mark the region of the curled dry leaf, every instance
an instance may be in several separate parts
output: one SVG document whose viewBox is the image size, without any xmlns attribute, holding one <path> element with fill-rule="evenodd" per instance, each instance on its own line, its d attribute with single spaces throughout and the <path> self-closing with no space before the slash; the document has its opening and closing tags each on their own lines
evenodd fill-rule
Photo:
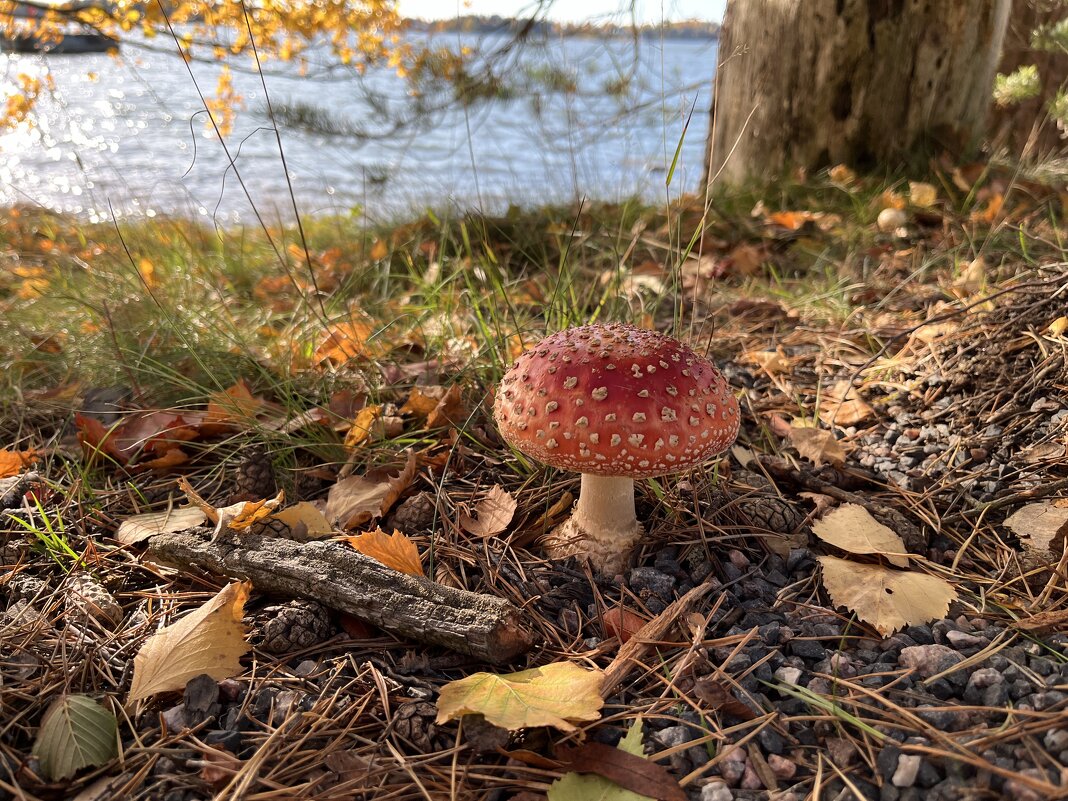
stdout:
<svg viewBox="0 0 1068 801">
<path fill-rule="evenodd" d="M 324 515 L 314 504 L 304 501 L 272 514 L 271 518 L 285 523 L 290 529 L 294 538 L 301 541 L 326 538 L 332 534 L 332 529 L 329 522 Z"/>
<path fill-rule="evenodd" d="M 191 503 L 202 510 L 210 521 L 216 524 L 213 537 L 217 537 L 226 528 L 235 531 L 244 530 L 272 515 L 284 503 L 284 492 L 280 491 L 274 498 L 255 501 L 243 501 L 224 507 L 216 507 L 208 502 L 194 490 L 184 477 L 179 477 L 178 486 L 187 497 Z"/>
<path fill-rule="evenodd" d="M 858 618 L 873 625 L 884 637 L 903 627 L 942 618 L 948 613 L 950 603 L 958 595 L 949 583 L 937 577 L 916 572 L 895 570 L 877 565 L 867 565 L 829 556 L 820 556 L 823 582 L 834 604 L 854 611 Z"/>
<path fill-rule="evenodd" d="M 1005 520 L 1004 525 L 1020 537 L 1025 548 L 1040 552 L 1054 552 L 1059 554 L 1068 535 L 1068 498 L 1045 501 L 1026 505 L 1017 510 Z"/>
<path fill-rule="evenodd" d="M 782 373 L 788 373 L 792 367 L 792 361 L 781 347 L 771 351 L 763 351 L 753 350 L 742 353 L 740 359 L 745 362 L 758 365 L 761 369 L 769 375 L 776 375 Z"/>
<path fill-rule="evenodd" d="M 134 659 L 133 679 L 129 696 L 130 702 L 146 698 L 158 693 L 183 689 L 192 678 L 205 673 L 219 681 L 241 672 L 240 658 L 249 650 L 242 621 L 244 606 L 252 585 L 241 582 L 228 585 L 201 607 L 151 636 L 143 645 Z"/>
<path fill-rule="evenodd" d="M 382 412 L 382 405 L 378 404 L 365 407 L 356 414 L 346 435 L 344 443 L 346 447 L 357 448 L 370 441 L 373 429 Z"/>
<path fill-rule="evenodd" d="M 808 459 L 817 466 L 828 463 L 838 466 L 844 464 L 846 453 L 845 447 L 839 440 L 835 439 L 832 432 L 817 428 L 792 425 L 789 430 L 789 441 L 802 457 Z"/>
<path fill-rule="evenodd" d="M 666 769 L 646 759 L 643 746 L 643 725 L 639 717 L 616 748 L 599 743 L 589 743 L 562 753 L 572 770 L 551 785 L 547 795 L 548 801 L 650 801 L 655 798 L 667 801 L 680 801 L 686 797 L 685 793 Z"/>
<path fill-rule="evenodd" d="M 459 425 L 469 416 L 462 399 L 462 391 L 458 383 L 447 388 L 440 386 L 432 386 L 413 389 L 407 401 L 400 410 L 402 414 L 410 414 L 425 419 L 427 428 L 438 428 L 450 425 Z"/>
<path fill-rule="evenodd" d="M 606 631 L 611 635 L 619 638 L 621 644 L 628 642 L 648 621 L 640 615 L 621 607 L 614 607 L 603 614 L 603 620 Z"/>
<path fill-rule="evenodd" d="M 7 449 L 0 449 L 0 478 L 7 478 L 17 475 L 37 461 L 39 457 L 36 451 L 32 450 L 20 451 L 14 451 Z"/>
<path fill-rule="evenodd" d="M 1068 329 L 1068 316 L 1060 316 L 1051 322 L 1048 326 L 1045 331 L 1048 335 L 1055 337 L 1061 337 Z"/>
<path fill-rule="evenodd" d="M 209 397 L 207 408 L 201 427 L 201 432 L 206 436 L 215 436 L 228 433 L 241 428 L 247 428 L 255 423 L 257 415 L 267 403 L 263 398 L 255 398 L 244 379 L 239 379 L 234 385 L 225 390 L 212 393 Z"/>
<path fill-rule="evenodd" d="M 860 397 L 850 381 L 844 380 L 838 382 L 825 391 L 820 401 L 819 417 L 825 424 L 843 427 L 855 425 L 866 420 L 874 414 L 874 409 Z"/>
<path fill-rule="evenodd" d="M 863 507 L 857 504 L 842 504 L 812 524 L 812 532 L 822 540 L 853 554 L 874 554 L 882 556 L 891 564 L 903 568 L 908 566 L 909 560 L 905 544 L 901 537 L 888 527 L 880 523 Z"/>
<path fill-rule="evenodd" d="M 374 519 L 382 517 L 393 505 L 415 477 L 417 466 L 415 454 L 409 450 L 405 465 L 400 468 L 372 470 L 361 476 L 351 476 L 340 481 L 332 487 L 328 494 L 325 512 L 327 520 L 344 529 L 353 529 L 364 525 Z"/>
<path fill-rule="evenodd" d="M 354 317 L 348 321 L 330 326 L 315 352 L 314 358 L 317 363 L 326 363 L 334 365 L 342 365 L 353 359 L 362 358 L 374 358 L 382 349 L 372 342 L 373 328 L 369 321 L 358 317 Z"/>
<path fill-rule="evenodd" d="M 509 525 L 514 515 L 517 504 L 513 497 L 499 485 L 494 485 L 486 494 L 483 499 L 476 504 L 473 511 L 477 514 L 477 519 L 466 512 L 462 513 L 459 518 L 459 524 L 466 531 L 480 537 L 489 537 L 503 532 Z"/>
<path fill-rule="evenodd" d="M 912 205 L 925 208 L 933 206 L 937 200 L 937 190 L 933 185 L 923 182 L 913 182 L 909 181 L 909 200 Z"/>
<path fill-rule="evenodd" d="M 201 508 L 192 506 L 175 509 L 171 509 L 155 513 L 149 513 L 131 516 L 121 523 L 116 533 L 115 539 L 125 545 L 137 544 L 157 534 L 182 531 L 202 525 L 207 519 L 207 515 Z"/>
<path fill-rule="evenodd" d="M 570 721 L 597 720 L 603 703 L 600 693 L 603 676 L 602 671 L 586 669 L 569 662 L 561 662 L 511 674 L 499 675 L 481 672 L 444 685 L 439 694 L 437 723 L 443 723 L 466 714 L 482 714 L 488 722 L 511 731 L 538 726 L 550 726 L 569 732 L 576 728 Z"/>
<path fill-rule="evenodd" d="M 380 562 L 390 568 L 409 575 L 423 576 L 424 572 L 416 545 L 405 535 L 396 529 L 391 536 L 386 534 L 379 527 L 373 531 L 343 539 L 358 551 Z"/>
</svg>

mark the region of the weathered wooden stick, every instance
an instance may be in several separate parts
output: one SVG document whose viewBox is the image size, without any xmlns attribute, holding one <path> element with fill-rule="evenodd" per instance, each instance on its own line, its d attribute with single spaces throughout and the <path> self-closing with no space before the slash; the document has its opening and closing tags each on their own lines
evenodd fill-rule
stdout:
<svg viewBox="0 0 1068 801">
<path fill-rule="evenodd" d="M 347 546 L 329 542 L 298 543 L 290 540 L 227 532 L 214 542 L 205 528 L 182 532 L 158 534 L 148 540 L 148 553 L 153 559 L 182 568 L 194 566 L 216 574 L 250 580 L 255 588 L 263 592 L 315 600 L 377 626 L 385 630 L 421 642 L 437 645 L 493 663 L 504 663 L 531 649 L 535 637 L 522 623 L 520 610 L 504 599 L 443 586 L 425 578 L 407 575 L 393 570 Z"/>
</svg>

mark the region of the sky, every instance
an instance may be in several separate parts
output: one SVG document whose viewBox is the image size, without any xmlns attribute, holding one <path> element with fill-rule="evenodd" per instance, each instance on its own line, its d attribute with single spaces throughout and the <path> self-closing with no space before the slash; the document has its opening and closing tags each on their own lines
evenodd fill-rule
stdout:
<svg viewBox="0 0 1068 801">
<path fill-rule="evenodd" d="M 406 16 L 427 19 L 443 19 L 467 14 L 512 16 L 529 16 L 538 4 L 527 0 L 399 0 L 400 12 Z M 692 19 L 721 22 L 727 0 L 633 0 L 639 24 Z M 629 22 L 631 4 L 625 0 L 554 0 L 547 16 L 553 20 L 569 22 L 620 20 Z"/>
</svg>

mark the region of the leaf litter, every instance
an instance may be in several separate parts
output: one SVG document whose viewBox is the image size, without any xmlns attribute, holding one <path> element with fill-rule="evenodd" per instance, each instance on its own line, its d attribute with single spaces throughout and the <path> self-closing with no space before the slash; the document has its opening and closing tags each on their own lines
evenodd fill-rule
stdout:
<svg viewBox="0 0 1068 801">
<path fill-rule="evenodd" d="M 60 472 L 45 486 L 15 476 L 9 509 L 27 570 L 11 579 L 10 620 L 25 644 L 1 665 L 5 687 L 65 687 L 68 677 L 49 656 L 59 644 L 84 666 L 71 691 L 126 699 L 131 654 L 157 629 L 162 609 L 191 611 L 203 601 L 204 577 L 170 571 L 139 560 L 144 540 L 115 547 L 118 526 L 137 514 L 157 514 L 182 503 L 173 478 L 184 474 L 213 510 L 226 509 L 230 485 L 251 486 L 257 465 L 243 450 L 248 442 L 272 437 L 285 470 L 277 486 L 242 496 L 265 502 L 284 486 L 287 497 L 322 504 L 336 486 L 357 477 L 370 498 L 307 528 L 332 535 L 359 514 L 353 533 L 374 527 L 410 534 L 435 582 L 514 599 L 546 640 L 517 670 L 562 661 L 603 668 L 613 664 L 619 636 L 648 619 L 657 624 L 626 644 L 629 669 L 596 721 L 573 720 L 577 733 L 515 732 L 541 766 L 473 752 L 475 720 L 437 722 L 439 688 L 480 668 L 365 627 L 345 636 L 305 601 L 268 613 L 255 592 L 245 606 L 244 626 L 284 628 L 298 657 L 245 654 L 213 698 L 200 678 L 145 700 L 141 718 L 120 724 L 124 766 L 160 795 L 172 777 L 145 769 L 155 756 L 152 724 L 164 715 L 170 735 L 202 755 L 190 738 L 231 736 L 224 714 L 259 723 L 241 730 L 264 793 L 299 785 L 323 799 L 381 795 L 403 797 L 416 778 L 431 793 L 447 793 L 454 750 L 480 768 L 468 778 L 474 795 L 500 789 L 540 794 L 567 766 L 554 759 L 553 739 L 584 736 L 614 742 L 629 722 L 644 714 L 644 748 L 692 791 L 709 779 L 810 791 L 814 776 L 851 743 L 863 754 L 878 753 L 886 726 L 920 739 L 925 772 L 962 771 L 969 782 L 988 761 L 969 737 L 995 736 L 1024 754 L 1044 749 L 1034 727 L 1055 715 L 1038 686 L 1020 702 L 1034 708 L 1026 722 L 1005 724 L 1005 704 L 934 698 L 923 684 L 899 690 L 900 666 L 877 637 L 894 626 L 983 644 L 953 647 L 984 669 L 984 649 L 998 650 L 1031 672 L 1044 658 L 1005 640 L 1025 630 L 1056 651 L 1066 602 L 1056 576 L 1058 526 L 1051 537 L 1012 514 L 1032 504 L 1050 505 L 1067 473 L 1063 445 L 1059 289 L 1064 281 L 1036 238 L 1033 265 L 987 250 L 980 265 L 959 233 L 1029 211 L 1000 177 L 973 178 L 977 214 L 954 211 L 953 180 L 931 180 L 938 192 L 899 184 L 884 198 L 907 222 L 887 237 L 874 224 L 882 202 L 867 178 L 834 169 L 821 177 L 852 197 L 850 212 L 796 202 L 711 224 L 700 259 L 687 259 L 680 272 L 686 295 L 714 320 L 716 335 L 707 345 L 746 404 L 741 459 L 721 459 L 701 475 L 638 484 L 649 535 L 634 572 L 612 587 L 591 584 L 577 566 L 544 563 L 536 539 L 570 510 L 578 481 L 566 474 L 519 471 L 480 407 L 461 403 L 493 390 L 463 372 L 489 346 L 458 316 L 443 320 L 439 340 L 398 335 L 363 312 L 312 324 L 272 325 L 259 344 L 269 360 L 322 377 L 322 392 L 273 391 L 266 383 L 214 383 L 198 403 L 142 409 L 129 398 L 106 410 L 83 401 L 87 385 L 54 388 L 5 439 L 12 451 L 38 450 L 41 465 L 93 466 L 94 502 Z M 49 591 L 24 580 L 61 570 L 42 538 L 63 523 L 69 540 L 124 607 L 122 646 L 55 614 Z M 834 506 L 861 505 L 909 546 L 908 570 L 889 562 L 902 552 L 866 532 L 867 552 L 814 538 L 820 522 L 802 492 Z M 498 486 L 516 501 L 510 537 L 468 537 L 460 517 L 483 520 L 476 508 L 486 487 Z M 705 768 L 669 741 L 692 717 L 715 736 L 721 761 Z M 859 282 L 823 295 L 805 287 L 813 244 Z M 27 754 L 48 703 L 22 688 L 10 748 Z M 1011 778 L 1041 794 L 1056 791 L 1058 779 L 1020 757 L 1006 776 L 990 761 L 995 793 Z M 799 714 L 762 681 L 765 657 L 776 680 L 786 657 L 806 700 Z M 835 587 L 833 559 L 845 553 L 839 573 L 910 600 L 902 607 Z M 661 612 L 709 576 L 718 582 L 695 612 L 664 620 Z M 552 286 L 537 275 L 513 294 L 517 309 L 542 313 Z M 814 727 L 817 743 L 769 753 L 763 711 L 775 714 L 774 730 L 795 739 Z M 929 706 L 971 710 L 969 735 L 933 718 Z M 365 440 L 344 443 L 360 410 L 382 404 Z M 869 683 L 858 638 L 881 655 L 885 681 Z M 651 277 L 670 289 L 667 253 L 640 252 L 633 263 L 660 265 Z M 645 324 L 666 327 L 669 318 L 635 282 Z M 638 250 L 672 239 L 663 219 L 647 221 Z M 77 332 L 33 344 L 51 358 L 64 358 Z M 401 238 L 382 237 L 379 259 L 407 258 Z M 854 213 L 862 243 L 852 255 L 839 249 Z M 807 642 L 819 645 L 836 681 L 825 686 L 819 656 L 801 657 Z M 682 203 L 671 225 L 693 225 L 705 212 Z M 279 505 L 245 530 L 268 531 L 287 511 Z M 42 412 L 82 415 L 64 433 Z M 582 219 L 588 248 L 599 246 L 596 218 Z M 303 510 L 280 522 L 287 536 L 306 523 Z M 769 414 L 787 421 L 787 432 L 761 430 Z M 945 576 L 956 599 L 922 580 Z M 500 357 L 514 358 L 511 332 L 503 332 Z M 931 267 L 922 280 L 909 278 L 919 257 Z M 384 320 L 403 319 L 410 309 L 383 307 Z M 635 615 L 615 628 L 606 609 Z M 1023 559 L 1047 538 L 1042 563 Z M 449 393 L 460 402 L 430 418 Z M 601 287 L 601 265 L 589 269 L 591 287 Z M 778 284 L 764 293 L 761 282 L 774 270 Z M 436 269 L 451 276 L 452 263 L 439 255 Z M 511 269 L 514 251 L 492 249 Z M 430 493 L 436 516 L 415 500 Z M 850 775 L 875 776 L 855 760 Z M 415 226 L 412 242 L 436 240 Z M 284 727 L 269 741 L 262 724 Z M 474 258 L 460 270 L 489 270 Z M 302 308 L 292 296 L 279 313 Z M 526 330 L 516 348 L 538 339 Z M 219 763 L 212 782 L 233 767 Z"/>
</svg>

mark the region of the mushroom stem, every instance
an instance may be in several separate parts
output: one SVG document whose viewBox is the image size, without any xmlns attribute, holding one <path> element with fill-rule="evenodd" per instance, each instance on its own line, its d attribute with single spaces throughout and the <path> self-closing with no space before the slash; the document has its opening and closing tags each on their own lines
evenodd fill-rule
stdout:
<svg viewBox="0 0 1068 801">
<path fill-rule="evenodd" d="M 585 528 L 609 533 L 631 531 L 637 523 L 634 496 L 634 482 L 633 478 L 582 473 L 580 495 L 573 512 L 573 518 Z"/>
<path fill-rule="evenodd" d="M 544 544 L 550 558 L 559 559 L 574 555 L 588 557 L 595 568 L 601 573 L 613 575 L 624 568 L 631 551 L 644 531 L 636 518 L 634 498 L 634 480 L 628 477 L 606 476 L 582 473 L 579 499 L 570 518 L 551 532 Z"/>
</svg>

